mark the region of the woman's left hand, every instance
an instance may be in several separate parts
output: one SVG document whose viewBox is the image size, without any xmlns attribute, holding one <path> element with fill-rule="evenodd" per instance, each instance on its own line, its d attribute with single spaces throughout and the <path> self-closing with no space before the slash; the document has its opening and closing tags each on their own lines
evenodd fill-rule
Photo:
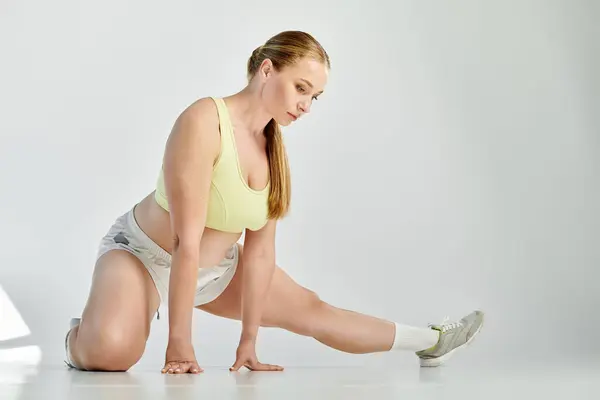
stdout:
<svg viewBox="0 0 600 400">
<path fill-rule="evenodd" d="M 265 364 L 258 361 L 255 350 L 255 341 L 242 340 L 238 346 L 236 354 L 236 360 L 234 364 L 230 369 L 230 371 L 238 371 L 240 367 L 244 366 L 252 371 L 282 371 L 283 367 L 277 365 Z"/>
</svg>

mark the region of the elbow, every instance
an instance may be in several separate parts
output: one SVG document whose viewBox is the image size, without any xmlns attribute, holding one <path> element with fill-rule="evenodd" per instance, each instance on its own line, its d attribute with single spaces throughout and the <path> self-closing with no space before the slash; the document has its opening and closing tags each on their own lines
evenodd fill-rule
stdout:
<svg viewBox="0 0 600 400">
<path fill-rule="evenodd" d="M 200 243 L 201 237 L 200 235 L 189 235 L 175 235 L 173 239 L 173 255 L 177 254 L 180 257 L 191 258 L 197 260 L 199 256 Z"/>
<path fill-rule="evenodd" d="M 274 262 L 275 258 L 274 251 L 270 248 L 258 247 L 260 248 L 246 248 L 245 246 L 243 254 L 246 260 L 250 260 L 250 261 L 263 263 L 268 262 Z"/>
</svg>

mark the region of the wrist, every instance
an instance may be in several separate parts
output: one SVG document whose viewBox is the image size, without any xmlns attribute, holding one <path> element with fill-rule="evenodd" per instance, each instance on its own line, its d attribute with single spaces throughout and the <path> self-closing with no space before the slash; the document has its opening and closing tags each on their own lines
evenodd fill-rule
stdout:
<svg viewBox="0 0 600 400">
<path fill-rule="evenodd" d="M 254 333 L 250 333 L 242 332 L 240 339 L 240 343 L 256 343 L 257 335 Z"/>
<path fill-rule="evenodd" d="M 169 333 L 168 339 L 168 343 L 171 344 L 190 344 L 191 342 L 191 335 L 177 332 L 172 332 L 174 333 Z"/>
</svg>

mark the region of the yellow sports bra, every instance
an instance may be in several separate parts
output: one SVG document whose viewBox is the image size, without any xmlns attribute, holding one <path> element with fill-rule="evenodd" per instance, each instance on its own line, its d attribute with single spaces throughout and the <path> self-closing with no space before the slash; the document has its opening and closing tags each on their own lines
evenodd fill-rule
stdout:
<svg viewBox="0 0 600 400">
<path fill-rule="evenodd" d="M 246 228 L 253 230 L 258 230 L 266 224 L 268 216 L 268 201 L 270 185 L 270 179 L 265 188 L 259 190 L 255 190 L 249 187 L 242 174 L 240 165 L 230 116 L 224 100 L 220 98 L 211 98 L 217 106 L 221 136 L 221 146 L 220 153 L 213 169 L 206 220 L 206 226 L 213 229 L 227 232 L 240 233 Z M 169 211 L 168 201 L 165 189 L 163 169 L 161 166 L 154 198 L 162 208 Z"/>
</svg>

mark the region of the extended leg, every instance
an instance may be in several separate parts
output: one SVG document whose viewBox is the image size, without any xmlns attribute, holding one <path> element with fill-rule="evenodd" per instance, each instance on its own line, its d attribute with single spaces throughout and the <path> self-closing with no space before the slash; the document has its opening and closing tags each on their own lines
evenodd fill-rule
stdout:
<svg viewBox="0 0 600 400">
<path fill-rule="evenodd" d="M 438 341 L 439 333 L 428 328 L 419 328 L 402 325 L 383 319 L 336 307 L 322 301 L 316 293 L 298 284 L 280 268 L 276 267 L 264 311 L 262 325 L 282 328 L 301 335 L 309 336 L 330 347 L 349 353 L 367 353 L 387 351 L 393 348 L 417 351 L 432 347 Z M 243 273 L 243 264 L 241 260 L 234 278 L 224 293 L 212 302 L 198 307 L 200 309 L 215 315 L 238 320 L 241 318 L 241 281 Z"/>
</svg>

